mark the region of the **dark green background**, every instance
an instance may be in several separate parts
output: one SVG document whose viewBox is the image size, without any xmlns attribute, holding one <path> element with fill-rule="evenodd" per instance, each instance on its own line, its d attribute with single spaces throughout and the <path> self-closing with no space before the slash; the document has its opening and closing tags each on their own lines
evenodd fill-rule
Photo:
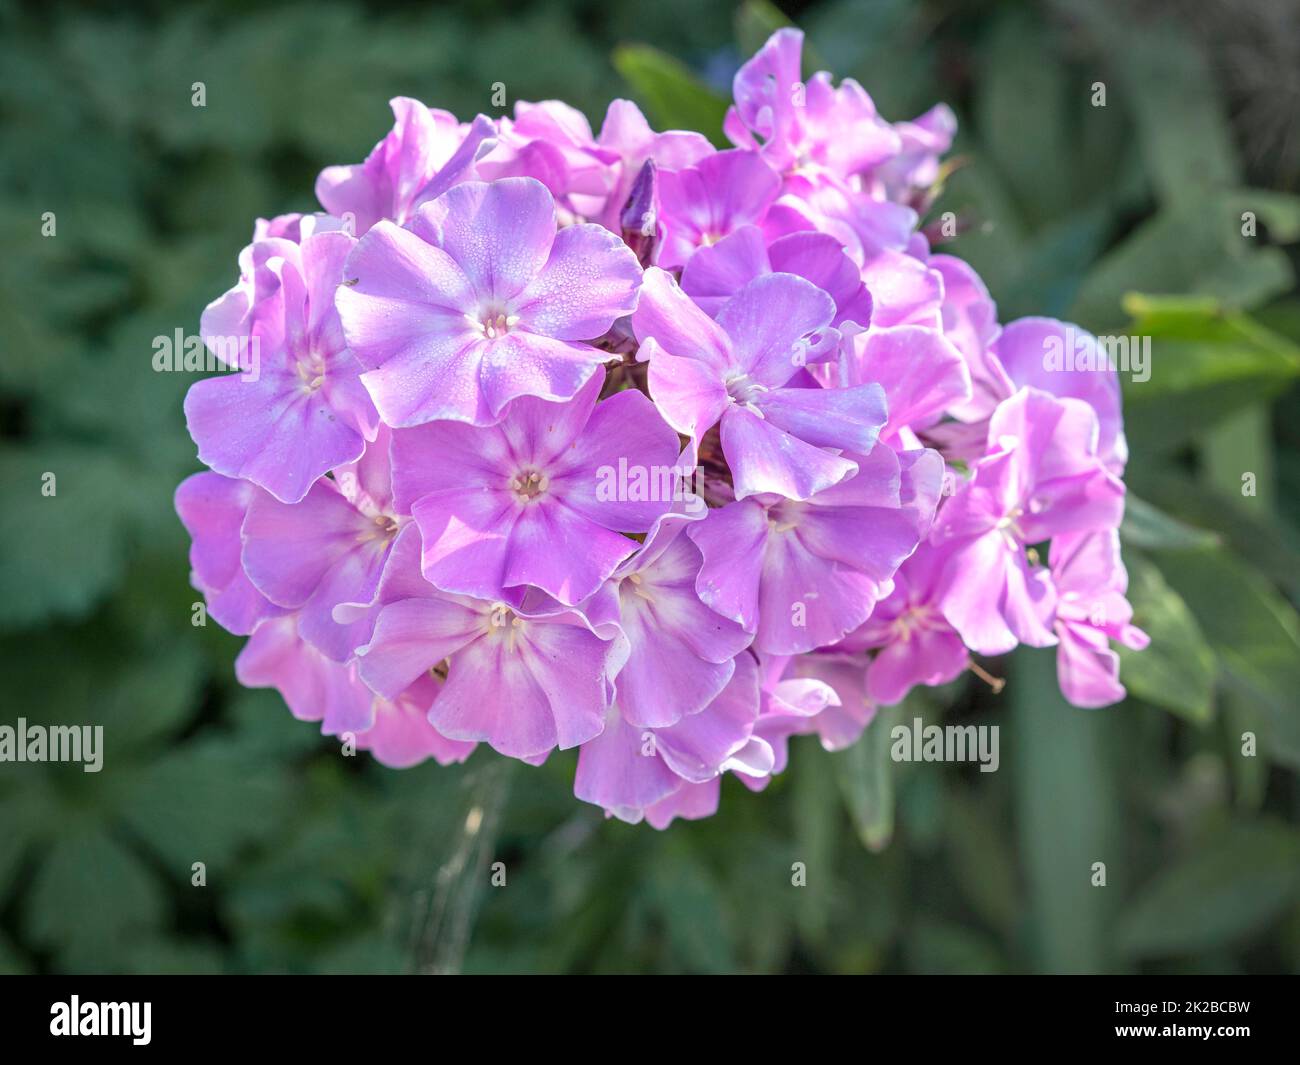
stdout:
<svg viewBox="0 0 1300 1065">
<path fill-rule="evenodd" d="M 86 5 L 0 6 L 0 722 L 103 723 L 106 767 L 0 765 L 0 969 L 19 971 L 958 971 L 1293 971 L 1300 967 L 1300 638 L 1296 528 L 1300 306 L 1294 288 L 1300 161 L 1300 24 L 1294 2 L 1084 3 L 824 2 L 786 8 L 809 33 L 817 64 L 863 81 L 888 119 L 908 118 L 945 99 L 962 118 L 957 169 L 933 213 L 952 209 L 972 226 L 954 246 L 984 274 L 1005 319 L 1034 312 L 1071 317 L 1094 330 L 1154 337 L 1153 378 L 1127 389 L 1133 503 L 1125 536 L 1138 618 L 1155 643 L 1124 666 L 1133 699 L 1090 713 L 1061 703 L 1050 651 L 985 664 L 1011 681 L 997 697 L 970 678 L 880 717 L 857 748 L 834 756 L 796 739 L 791 769 L 760 797 L 727 780 L 718 816 L 662 833 L 609 821 L 571 796 L 572 752 L 534 770 L 480 751 L 466 767 L 387 771 L 293 721 L 275 693 L 241 691 L 232 675 L 239 639 L 191 624 L 185 536 L 170 506 L 175 484 L 198 467 L 180 410 L 190 376 L 151 371 L 152 338 L 195 329 L 202 305 L 231 284 L 254 216 L 313 208 L 312 181 L 322 164 L 359 161 L 389 127 L 388 97 L 407 93 L 466 117 L 490 109 L 492 82 L 505 82 L 510 100 L 562 97 L 598 120 L 611 96 L 634 96 L 658 123 L 717 127 L 732 71 L 781 17 L 772 7 L 657 0 L 653 3 L 137 4 L 107 16 Z M 1000 772 L 888 761 L 887 726 L 914 716 L 1002 726 Z M 207 887 L 189 886 L 194 861 L 207 863 Z M 1241 757 L 1242 732 L 1258 736 L 1259 756 Z M 192 82 L 206 83 L 207 108 L 190 106 Z M 488 886 L 494 861 L 505 862 L 507 886 Z M 791 863 L 807 864 L 807 887 L 791 886 Z M 45 471 L 59 477 L 55 499 L 39 492 Z M 40 236 L 45 211 L 57 215 L 57 237 Z M 1089 884 L 1096 861 L 1106 863 L 1107 887 Z M 1245 210 L 1258 217 L 1256 237 L 1240 233 Z M 1244 472 L 1256 474 L 1258 494 L 1241 496 Z M 1096 81 L 1107 87 L 1106 107 L 1090 106 Z"/>
</svg>

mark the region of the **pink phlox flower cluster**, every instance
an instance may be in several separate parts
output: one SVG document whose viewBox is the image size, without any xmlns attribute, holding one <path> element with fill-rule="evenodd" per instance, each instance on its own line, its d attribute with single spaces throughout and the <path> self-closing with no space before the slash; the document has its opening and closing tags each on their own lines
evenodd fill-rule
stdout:
<svg viewBox="0 0 1300 1065">
<path fill-rule="evenodd" d="M 960 676 L 978 655 L 1001 655 L 1019 644 L 1057 648 L 1062 691 L 1076 706 L 1102 707 L 1123 697 L 1113 643 L 1139 649 L 1118 548 L 1126 451 L 1116 373 L 1055 369 L 1044 357 L 1054 343 L 1096 343 L 1071 325 L 1039 317 L 1001 324 L 984 284 L 960 258 L 934 252 L 918 228 L 956 125 L 943 105 L 910 122 L 887 122 L 857 81 L 801 76 L 802 35 L 782 29 L 736 73 L 722 151 L 696 131 L 655 132 L 632 102 L 614 101 L 599 131 L 563 102 L 518 103 L 511 117 L 460 119 L 407 98 L 392 100 L 394 126 L 361 164 L 326 167 L 315 184 L 321 211 L 257 221 L 234 285 L 202 314 L 203 340 L 230 369 L 192 385 L 184 409 L 204 465 L 176 490 L 176 508 L 192 538 L 192 578 L 217 623 L 248 640 L 235 666 L 243 685 L 277 688 L 294 714 L 391 766 L 463 761 L 479 743 L 533 765 L 576 747 L 575 795 L 621 819 L 661 826 L 714 812 L 726 772 L 758 791 L 787 764 L 790 737 L 809 734 L 833 751 L 855 743 L 879 707 Z"/>
</svg>

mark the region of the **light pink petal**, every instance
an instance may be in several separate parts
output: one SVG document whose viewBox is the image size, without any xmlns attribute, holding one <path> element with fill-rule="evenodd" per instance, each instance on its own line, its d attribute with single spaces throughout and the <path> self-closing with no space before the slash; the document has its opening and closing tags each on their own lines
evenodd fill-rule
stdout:
<svg viewBox="0 0 1300 1065">
<path fill-rule="evenodd" d="M 940 417 L 944 411 L 969 399 L 971 388 L 967 367 L 960 353 L 937 331 L 917 326 L 901 326 L 871 330 L 858 340 L 853 357 L 852 382 L 870 381 L 879 383 L 884 388 L 889 416 L 886 437 L 894 438 L 903 426 L 917 430 L 926 428 Z"/>
<path fill-rule="evenodd" d="M 588 345 L 559 340 L 517 329 L 489 343 L 483 349 L 481 379 L 482 391 L 494 418 L 502 416 L 506 405 L 516 398 L 530 396 L 551 401 L 569 400 L 589 381 L 608 357 L 608 353 Z"/>
<path fill-rule="evenodd" d="M 670 274 L 656 267 L 645 270 L 637 308 L 632 317 L 632 327 L 639 342 L 643 345 L 652 337 L 667 354 L 702 362 L 719 374 L 735 365 L 729 340 L 723 330 L 681 290 Z M 639 356 L 642 362 L 648 357 L 643 351 Z"/>
<path fill-rule="evenodd" d="M 518 758 L 539 755 L 557 746 L 564 749 L 578 745 L 601 733 L 608 704 L 604 672 L 607 645 L 582 628 L 564 624 L 511 619 L 511 633 L 491 633 L 463 648 L 453 661 L 445 687 L 430 712 L 430 722 L 444 734 L 454 739 L 487 741 L 499 753 Z"/>
<path fill-rule="evenodd" d="M 505 585 L 511 552 L 511 535 L 522 511 L 515 495 L 504 486 L 495 490 L 485 487 L 433 492 L 421 496 L 412 506 L 412 515 L 421 533 L 423 548 L 421 568 L 425 579 L 444 591 L 486 598 L 499 598 Z"/>
<path fill-rule="evenodd" d="M 1120 701 L 1127 694 L 1119 679 L 1119 657 L 1110 647 L 1104 634 L 1084 626 L 1063 626 L 1058 626 L 1059 643 L 1057 653 L 1058 677 L 1062 693 L 1069 702 L 1078 707 L 1091 709 L 1104 707 Z"/>
<path fill-rule="evenodd" d="M 723 450 L 732 471 L 737 499 L 767 493 L 803 500 L 848 478 L 857 470 L 856 464 L 805 442 L 779 428 L 776 424 L 740 407 L 733 406 L 727 409 L 722 418 L 721 439 Z"/>
<path fill-rule="evenodd" d="M 873 303 L 873 326 L 884 327 L 906 324 L 937 326 L 944 292 L 942 275 L 908 254 L 891 250 L 882 250 L 866 264 L 863 270 L 863 279 L 871 295 Z"/>
<path fill-rule="evenodd" d="M 306 392 L 295 373 L 264 366 L 257 381 L 233 374 L 200 380 L 190 387 L 184 405 L 187 427 L 198 447 L 199 459 L 217 472 L 233 478 L 247 478 L 285 502 L 295 502 L 304 496 L 313 482 L 328 470 L 359 458 L 365 447 L 365 438 L 332 411 L 321 391 Z"/>
<path fill-rule="evenodd" d="M 911 638 L 896 641 L 883 648 L 873 659 L 867 671 L 867 691 L 872 701 L 883 706 L 896 705 L 916 685 L 936 686 L 953 680 L 965 670 L 969 656 L 959 637 L 951 631 L 927 631 L 914 634 Z"/>
<path fill-rule="evenodd" d="M 694 783 L 701 783 L 716 776 L 730 757 L 741 751 L 750 739 L 759 710 L 759 680 L 757 667 L 752 655 L 743 652 L 735 661 L 735 670 L 731 679 L 714 700 L 701 712 L 682 718 L 677 724 L 656 732 L 657 746 L 668 766 L 677 774 Z"/>
<path fill-rule="evenodd" d="M 643 393 L 627 389 L 597 404 L 583 431 L 551 465 L 551 490 L 563 499 L 566 506 L 606 528 L 626 532 L 647 532 L 658 517 L 668 510 L 678 490 L 675 479 L 679 448 L 678 438 Z M 639 499 L 630 497 L 643 494 L 638 490 L 643 484 L 649 495 Z"/>
<path fill-rule="evenodd" d="M 599 226 L 583 224 L 564 228 L 556 237 L 548 259 L 540 272 L 517 298 L 515 311 L 525 329 L 561 340 L 571 341 L 592 340 L 604 334 L 616 319 L 632 313 L 635 308 L 642 271 L 635 255 L 617 235 Z"/>
<path fill-rule="evenodd" d="M 790 274 L 768 274 L 751 281 L 719 310 L 717 321 L 731 339 L 737 361 L 750 376 L 768 387 L 782 386 L 809 360 L 809 352 L 819 346 L 836 312 L 835 304 L 829 295 L 809 282 Z"/>
<path fill-rule="evenodd" d="M 359 680 L 354 666 L 333 662 L 305 643 L 298 634 L 295 618 L 287 617 L 263 622 L 253 634 L 236 660 L 236 676 L 245 687 L 274 687 L 281 693 L 294 716 L 302 720 L 322 722 L 322 731 L 330 734 L 364 731 L 373 723 L 373 695 Z"/>
<path fill-rule="evenodd" d="M 432 493 L 461 491 L 466 493 L 503 486 L 511 473 L 509 448 L 499 427 L 476 428 L 460 422 L 437 421 L 393 432 L 391 445 L 393 494 L 394 505 L 400 513 L 409 513 L 413 504 L 422 497 Z"/>
<path fill-rule="evenodd" d="M 734 669 L 732 661 L 713 663 L 699 657 L 676 626 L 664 623 L 657 607 L 671 612 L 674 603 L 664 603 L 664 596 L 654 596 L 650 601 L 639 601 L 635 590 L 623 594 L 623 630 L 631 645 L 628 659 L 617 678 L 618 700 L 626 719 L 637 726 L 661 728 L 673 725 L 683 717 L 703 710 L 730 680 Z M 724 625 L 734 624 L 715 614 L 715 618 Z"/>
<path fill-rule="evenodd" d="M 454 187 L 418 211 L 412 226 L 413 231 L 443 249 L 468 277 L 479 300 L 504 303 L 514 300 L 539 272 L 547 260 L 557 231 L 553 198 L 542 183 L 530 177 L 511 177 L 492 182 L 468 182 Z"/>
<path fill-rule="evenodd" d="M 696 583 L 696 589 L 701 599 L 715 611 L 743 626 L 747 631 L 754 632 L 759 620 L 759 582 L 764 551 L 769 532 L 769 524 L 765 508 L 752 501 L 734 503 L 711 511 L 704 520 L 690 526 L 687 531 L 704 558 Z"/>
<path fill-rule="evenodd" d="M 762 231 L 755 225 L 741 227 L 713 245 L 700 248 L 690 259 L 682 272 L 681 287 L 706 313 L 715 314 L 728 299 L 756 277 L 773 271 Z"/>
<path fill-rule="evenodd" d="M 727 391 L 716 369 L 697 359 L 672 355 L 666 351 L 651 337 L 641 343 L 640 356 L 649 360 L 648 381 L 651 395 L 666 421 L 680 433 L 697 441 L 720 419 L 729 402 Z"/>
<path fill-rule="evenodd" d="M 668 797 L 683 783 L 657 755 L 653 733 L 623 721 L 616 711 L 609 715 L 603 732 L 580 746 L 574 785 L 575 796 L 581 800 L 598 805 L 620 819 L 634 824 L 642 819 L 644 809 Z"/>
<path fill-rule="evenodd" d="M 533 585 L 542 589 L 565 605 L 574 605 L 591 595 L 637 547 L 636 541 L 607 529 L 557 501 L 550 504 L 533 505 L 524 509 L 510 534 L 501 587 Z M 426 575 L 437 583 L 436 574 L 426 570 Z"/>
<path fill-rule="evenodd" d="M 484 629 L 483 615 L 452 599 L 423 598 L 404 600 L 382 607 L 369 645 L 358 650 L 360 678 L 375 692 L 389 699 L 396 698 L 423 674 L 477 638 Z"/>
<path fill-rule="evenodd" d="M 441 685 L 433 677 L 426 675 L 395 701 L 377 699 L 375 705 L 375 720 L 371 728 L 356 737 L 357 747 L 370 752 L 378 762 L 391 768 L 405 768 L 416 765 L 430 758 L 444 766 L 465 761 L 475 748 L 475 744 L 446 738 L 428 723 L 427 712 Z"/>
<path fill-rule="evenodd" d="M 871 383 L 841 388 L 778 388 L 758 395 L 753 402 L 768 422 L 808 444 L 863 453 L 871 451 L 887 418 L 886 395 L 879 384 Z"/>
<path fill-rule="evenodd" d="M 299 504 L 284 504 L 263 493 L 253 499 L 243 524 L 243 564 L 251 579 L 268 597 L 282 606 L 294 608 L 302 606 L 313 593 L 328 570 L 356 545 L 360 536 L 371 523 L 327 480 L 316 482 Z"/>
<path fill-rule="evenodd" d="M 706 818 L 717 812 L 720 795 L 720 777 L 701 784 L 685 783 L 671 795 L 644 810 L 646 822 L 660 830 L 667 828 L 675 818 L 694 820 Z"/>
</svg>

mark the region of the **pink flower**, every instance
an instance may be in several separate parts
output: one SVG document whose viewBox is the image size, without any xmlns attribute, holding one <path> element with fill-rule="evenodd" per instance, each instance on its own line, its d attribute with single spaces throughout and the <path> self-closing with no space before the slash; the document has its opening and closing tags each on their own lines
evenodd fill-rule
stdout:
<svg viewBox="0 0 1300 1065">
<path fill-rule="evenodd" d="M 855 463 L 837 450 L 870 451 L 885 417 L 882 389 L 874 383 L 848 388 L 822 389 L 808 378 L 803 387 L 791 387 L 806 364 L 836 353 L 839 336 L 829 325 L 837 310 L 831 297 L 807 281 L 789 274 L 765 274 L 750 281 L 718 310 L 715 322 L 696 306 L 663 270 L 649 269 L 632 325 L 641 346 L 638 358 L 649 361 L 649 391 L 669 425 L 698 443 L 711 426 L 720 423 L 721 446 L 733 473 L 736 498 L 766 492 L 802 500 L 853 475 Z"/>
<path fill-rule="evenodd" d="M 1120 559 L 1118 531 L 1114 529 L 1080 534 L 1065 534 L 1052 541 L 1050 552 L 1051 571 L 1058 593 L 1056 621 L 1058 674 L 1062 692 L 1075 707 L 1098 708 L 1120 701 L 1126 693 L 1119 681 L 1119 658 L 1110 647 L 1111 639 L 1137 651 L 1149 645 L 1149 636 L 1131 624 L 1132 609 L 1126 599 L 1127 573 Z"/>
<path fill-rule="evenodd" d="M 380 763 L 395 768 L 411 766 L 432 757 L 442 766 L 466 760 L 475 744 L 446 739 L 426 719 L 428 707 L 440 688 L 435 678 L 423 676 L 391 700 L 378 697 L 359 680 L 355 662 L 343 665 L 324 656 L 299 637 L 294 617 L 289 616 L 260 624 L 237 660 L 236 671 L 241 683 L 249 687 L 274 687 L 281 693 L 294 716 L 306 721 L 321 721 L 323 733 L 352 739 L 358 749 L 369 750 Z"/>
<path fill-rule="evenodd" d="M 193 540 L 189 553 L 192 585 L 204 594 L 209 615 L 227 630 L 238 635 L 249 635 L 262 619 L 280 616 L 284 611 L 269 600 L 249 581 L 242 566 L 240 532 L 247 510 L 258 490 L 250 482 L 231 479 L 208 471 L 189 476 L 176 490 L 175 509 Z"/>
<path fill-rule="evenodd" d="M 673 130 L 655 133 L 638 107 L 628 100 L 616 99 L 609 104 L 597 142 L 600 148 L 617 156 L 620 162 L 617 179 L 611 189 L 598 219 L 606 227 L 617 232 L 622 228 L 622 213 L 628 202 L 634 183 L 644 164 L 651 159 L 659 172 L 683 170 L 716 151 L 703 135 L 692 131 Z M 641 217 L 638 223 L 643 226 L 655 221 L 654 217 Z"/>
<path fill-rule="evenodd" d="M 571 399 L 610 355 L 590 344 L 634 308 L 642 271 L 634 255 L 614 234 L 596 225 L 573 225 L 557 233 L 554 202 L 544 187 L 532 178 L 508 178 L 492 183 L 462 183 L 420 209 L 406 229 L 381 221 L 359 241 L 347 264 L 348 281 L 338 291 L 337 302 L 348 344 L 366 372 L 361 377 L 387 425 L 404 428 L 443 418 L 483 426 L 499 421 L 508 402 L 525 395 L 554 401 Z"/>
<path fill-rule="evenodd" d="M 1061 688 L 1076 706 L 1102 706 L 1123 696 L 1112 640 L 1139 649 L 1148 638 L 1132 625 L 1118 543 L 1126 453 L 1118 379 L 1099 340 L 1055 319 L 1025 318 L 1001 328 L 989 291 L 965 262 L 932 252 L 917 215 L 928 211 L 956 125 L 943 104 L 910 122 L 886 123 L 858 82 L 802 73 L 802 33 L 781 29 L 738 71 L 724 129 L 736 148 L 718 152 L 696 131 L 654 131 L 634 103 L 614 100 L 597 137 L 582 114 L 559 100 L 517 103 L 512 117 L 468 123 L 404 97 L 392 101 L 395 123 L 362 164 L 323 170 L 316 191 L 327 212 L 258 219 L 234 286 L 203 312 L 203 340 L 233 373 L 194 384 L 184 409 L 206 471 L 179 486 L 175 506 L 192 538 L 192 579 L 218 622 L 249 638 L 235 665 L 241 683 L 279 689 L 293 713 L 392 766 L 461 761 L 482 741 L 503 755 L 539 765 L 556 749 L 578 749 L 574 795 L 623 820 L 661 827 L 716 812 L 724 773 L 757 792 L 787 764 L 791 736 L 809 735 L 833 752 L 857 742 L 878 709 L 972 669 L 971 654 L 1056 644 Z"/>
<path fill-rule="evenodd" d="M 482 158 L 477 167 L 478 176 L 491 181 L 513 177 L 528 177 L 540 181 L 553 196 L 561 226 L 597 219 L 606 206 L 617 179 L 618 153 L 595 142 L 588 121 L 582 113 L 559 100 L 536 103 L 521 101 L 516 104 L 514 119 L 501 118 L 496 148 Z"/>
<path fill-rule="evenodd" d="M 399 536 L 385 570 L 376 602 L 373 634 L 369 644 L 358 650 L 358 675 L 375 692 L 391 700 L 448 658 L 447 680 L 429 710 L 429 722 L 445 737 L 468 742 L 485 741 L 501 754 L 528 759 L 584 743 L 600 733 L 612 698 L 611 676 L 617 672 L 619 645 L 596 635 L 583 616 L 544 600 L 526 602 L 522 595 L 487 601 L 439 592 L 419 575 L 419 537 Z"/>
<path fill-rule="evenodd" d="M 638 552 L 624 562 L 594 597 L 579 607 L 601 632 L 613 631 L 627 645 L 626 660 L 617 678 L 618 702 L 624 719 L 633 726 L 664 728 L 704 709 L 732 679 L 737 656 L 752 642 L 752 635 L 735 622 L 712 611 L 700 599 L 695 587 L 703 558 L 685 531 L 687 524 L 681 521 L 663 521 Z"/>
<path fill-rule="evenodd" d="M 763 776 L 772 770 L 773 754 L 767 743 L 752 736 L 759 711 L 759 674 L 754 658 L 746 652 L 737 656 L 731 679 L 704 709 L 684 717 L 672 726 L 651 729 L 629 724 L 616 706 L 609 712 L 603 732 L 581 747 L 575 785 L 576 797 L 599 805 L 622 820 L 637 822 L 644 816 L 656 823 L 676 807 L 671 798 L 681 790 L 712 783 L 726 770 L 743 771 L 752 776 Z"/>
<path fill-rule="evenodd" d="M 315 189 L 318 200 L 331 215 L 349 222 L 352 236 L 364 235 L 377 221 L 385 219 L 404 225 L 420 205 L 437 197 L 454 183 L 467 177 L 474 162 L 494 146 L 495 125 L 482 114 L 466 128 L 449 112 L 430 109 L 418 101 L 399 96 L 390 101 L 395 120 L 392 131 L 378 143 L 361 165 L 329 166 L 320 173 Z"/>
<path fill-rule="evenodd" d="M 370 634 L 364 618 L 342 624 L 335 620 L 334 609 L 342 604 L 369 602 L 377 592 L 379 580 L 396 536 L 405 520 L 393 507 L 389 468 L 389 431 L 385 428 L 359 461 L 334 470 L 332 478 L 320 478 L 298 504 L 286 504 L 262 492 L 252 499 L 242 529 L 242 564 L 252 584 L 277 606 L 298 612 L 298 630 L 300 635 L 329 658 L 345 663 Z"/>
<path fill-rule="evenodd" d="M 498 425 L 479 428 L 452 421 L 432 422 L 394 435 L 394 479 L 398 505 L 412 514 L 424 541 L 422 564 L 425 578 L 445 591 L 493 599 L 532 584 L 570 606 L 589 596 L 638 545 L 623 533 L 644 533 L 672 506 L 678 439 L 643 394 L 628 390 L 596 403 L 605 375 L 598 370 L 571 401 L 561 404 L 527 397 L 514 402 Z M 638 472 L 647 491 L 632 491 L 631 478 Z"/>
<path fill-rule="evenodd" d="M 1059 535 L 1118 526 L 1123 508 L 1124 485 L 1104 468 L 1097 455 L 1097 416 L 1091 407 L 1076 399 L 1059 399 L 1034 389 L 1023 389 L 996 409 L 989 423 L 990 452 L 973 466 L 972 476 L 941 509 L 930 540 L 948 551 L 942 595 L 943 613 L 970 648 L 985 654 L 1002 654 L 1021 642 L 1040 647 L 1056 643 L 1051 624 L 1057 596 L 1046 570 L 1029 559 L 1025 549 Z"/>
<path fill-rule="evenodd" d="M 252 273 L 205 311 L 200 329 L 209 348 L 218 354 L 236 347 L 252 360 L 239 374 L 229 373 L 197 381 L 184 400 L 187 426 L 198 447 L 200 460 L 227 477 L 248 479 L 288 504 L 302 499 L 314 481 L 332 468 L 357 460 L 378 431 L 377 413 L 358 377 L 359 368 L 346 347 L 333 298 L 353 241 L 341 232 L 320 232 L 306 237 L 300 246 L 277 238 L 258 243 L 243 260 Z"/>
<path fill-rule="evenodd" d="M 942 613 L 938 595 L 946 559 L 943 553 L 923 543 L 895 574 L 893 594 L 878 604 L 872 616 L 850 640 L 863 646 L 878 649 L 866 670 L 866 695 L 874 704 L 888 706 L 898 703 L 917 685 L 936 686 L 952 681 L 968 667 L 969 655 L 959 635 Z"/>
<path fill-rule="evenodd" d="M 856 265 L 847 257 L 838 241 L 828 235 L 810 231 L 797 232 L 776 238 L 769 244 L 758 226 L 744 225 L 713 245 L 700 248 L 691 258 L 682 273 L 681 288 L 703 309 L 712 316 L 751 280 L 770 273 L 788 273 L 804 278 L 831 296 L 837 305 L 831 325 L 846 337 L 865 328 L 872 320 L 873 307 L 872 298 Z"/>
<path fill-rule="evenodd" d="M 698 248 L 710 246 L 742 226 L 762 221 L 767 209 L 780 192 L 780 180 L 759 155 L 747 151 L 734 150 L 714 153 L 679 171 L 664 170 L 658 178 L 659 220 L 663 228 L 663 240 L 657 263 L 664 268 L 679 267 L 688 261 Z"/>
<path fill-rule="evenodd" d="M 835 643 L 866 621 L 877 601 L 891 592 L 894 573 L 930 528 L 941 485 L 942 465 L 937 453 L 926 451 L 897 453 L 880 444 L 867 455 L 856 457 L 856 475 L 803 501 L 764 496 L 746 499 L 709 512 L 707 518 L 688 530 L 704 557 L 696 587 L 703 602 L 756 634 L 755 645 L 763 653 L 787 655 Z"/>
<path fill-rule="evenodd" d="M 759 152 L 776 173 L 816 180 L 822 173 L 843 180 L 865 172 L 899 155 L 903 140 L 878 115 L 870 97 L 856 81 L 846 78 L 838 89 L 832 86 L 830 75 L 821 71 L 805 86 L 801 74 L 802 32 L 783 28 L 774 33 L 761 50 L 741 67 L 734 79 L 735 105 L 729 110 L 723 128 L 734 145 Z"/>
</svg>

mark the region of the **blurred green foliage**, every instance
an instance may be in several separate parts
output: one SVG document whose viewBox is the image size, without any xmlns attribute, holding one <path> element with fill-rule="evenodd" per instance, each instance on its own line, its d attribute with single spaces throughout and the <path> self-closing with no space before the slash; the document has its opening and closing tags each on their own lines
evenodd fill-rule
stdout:
<svg viewBox="0 0 1300 1065">
<path fill-rule="evenodd" d="M 292 720 L 275 693 L 241 691 L 232 678 L 238 639 L 192 623 L 185 536 L 171 509 L 171 491 L 197 465 L 180 410 L 189 375 L 151 372 L 152 338 L 195 329 L 201 306 L 231 283 L 254 216 L 312 208 L 312 178 L 324 163 L 358 161 L 389 126 L 386 99 L 401 92 L 466 115 L 489 108 L 493 82 L 505 82 L 510 100 L 564 97 L 598 121 L 609 97 L 634 95 L 660 124 L 700 125 L 715 140 L 732 69 L 786 17 L 772 5 L 539 3 L 138 5 L 108 16 L 90 6 L 49 4 L 37 16 L 0 1 L 0 305 L 0 722 L 103 723 L 107 745 L 101 774 L 70 765 L 0 765 L 0 970 L 25 971 L 1118 971 L 1293 971 L 1300 968 L 1300 624 L 1297 620 L 1300 451 L 1300 306 L 1294 282 L 1300 210 L 1286 156 L 1271 156 L 1254 115 L 1275 102 L 1223 61 L 1242 40 L 1299 31 L 1290 5 L 1198 4 L 1198 18 L 1167 20 L 1169 4 L 836 1 L 791 5 L 821 66 L 862 81 L 889 119 L 908 118 L 943 98 L 960 112 L 959 166 L 931 213 L 956 212 L 967 228 L 952 247 L 982 271 L 1006 319 L 1030 313 L 1072 317 L 1093 330 L 1153 337 L 1152 379 L 1126 387 L 1133 499 L 1124 532 L 1137 620 L 1155 638 L 1151 650 L 1123 658 L 1130 700 L 1105 712 L 1074 711 L 1057 694 L 1052 652 L 1022 652 L 992 666 L 1010 679 L 998 697 L 970 678 L 882 712 L 857 748 L 834 756 L 796 740 L 790 771 L 758 797 L 727 781 L 717 817 L 662 833 L 609 821 L 571 797 L 572 754 L 530 770 L 479 752 L 465 768 L 387 771 Z M 1002 769 L 892 763 L 887 729 L 917 716 L 1002 725 Z M 1241 756 L 1244 731 L 1258 735 L 1258 757 Z M 206 83 L 207 107 L 190 106 L 193 82 Z M 57 473 L 57 497 L 41 496 L 43 473 Z M 791 886 L 792 863 L 806 863 L 807 887 Z M 193 862 L 206 864 L 206 887 L 191 887 Z M 1255 212 L 1257 235 L 1242 236 L 1242 211 Z M 1094 862 L 1106 863 L 1107 886 L 1092 887 Z M 508 882 L 488 886 L 498 860 Z"/>
</svg>

